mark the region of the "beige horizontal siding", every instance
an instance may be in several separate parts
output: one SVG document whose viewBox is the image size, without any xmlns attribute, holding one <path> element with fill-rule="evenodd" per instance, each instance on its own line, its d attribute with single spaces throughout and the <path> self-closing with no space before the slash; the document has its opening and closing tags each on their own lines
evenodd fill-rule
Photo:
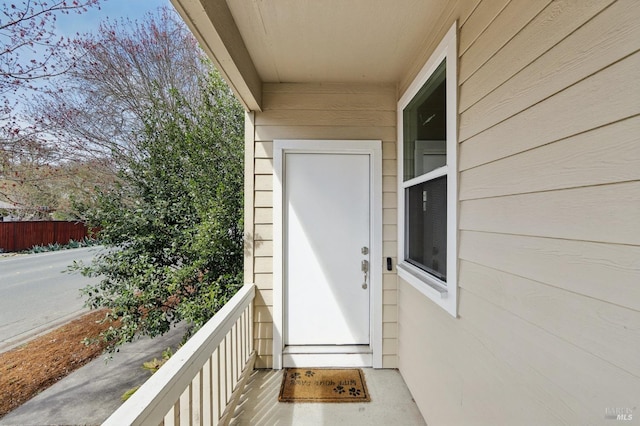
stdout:
<svg viewBox="0 0 640 426">
<path fill-rule="evenodd" d="M 397 157 L 397 147 L 395 141 L 390 142 L 388 141 L 383 141 L 382 146 L 382 152 L 383 160 L 395 160 Z"/>
<path fill-rule="evenodd" d="M 383 176 L 397 176 L 397 161 L 394 159 L 383 159 L 382 164 L 382 170 Z"/>
<path fill-rule="evenodd" d="M 386 338 L 384 339 L 383 340 L 383 355 L 396 355 L 397 353 L 397 339 L 395 338 Z"/>
<path fill-rule="evenodd" d="M 461 41 L 473 37 L 473 34 L 479 34 L 470 48 L 464 50 L 459 62 L 459 82 L 463 83 L 484 64 L 500 53 L 502 48 L 514 37 L 549 4 L 550 0 L 535 1 L 523 0 L 511 0 L 497 15 L 494 10 L 501 7 L 500 2 L 484 8 L 486 12 L 483 18 L 488 19 L 492 14 L 489 7 L 493 9 L 494 20 L 486 27 L 476 24 L 475 20 L 471 19 L 465 24 L 460 32 Z M 490 3 L 485 1 L 484 4 Z"/>
<path fill-rule="evenodd" d="M 396 305 L 383 305 L 383 323 L 396 323 L 397 321 L 397 314 L 398 310 Z"/>
<path fill-rule="evenodd" d="M 260 191 L 256 190 L 254 196 L 255 194 L 254 201 L 256 207 L 273 207 L 273 198 L 272 191 Z"/>
<path fill-rule="evenodd" d="M 258 272 L 254 274 L 254 280 L 256 285 L 259 289 L 272 290 L 272 284 L 273 278 L 272 273 L 268 272 L 266 273 L 262 272 Z"/>
<path fill-rule="evenodd" d="M 255 143 L 255 158 L 265 159 L 269 159 L 273 158 L 273 143 L 269 141 L 261 141 Z"/>
<path fill-rule="evenodd" d="M 288 126 L 282 125 L 277 125 L 261 126 L 256 129 L 256 140 L 261 141 L 271 141 L 275 139 L 329 139 L 340 140 L 351 139 L 372 140 L 395 141 L 396 137 L 396 129 L 395 124 L 388 126 L 367 125 L 357 126 L 352 124 L 338 127 L 324 126 L 306 126 L 301 124 Z"/>
<path fill-rule="evenodd" d="M 383 176 L 383 191 L 384 193 L 393 192 L 397 190 L 397 180 L 396 176 Z"/>
<path fill-rule="evenodd" d="M 637 163 L 640 156 L 640 144 L 637 139 L 640 134 L 640 115 L 632 118 L 616 122 L 612 124 L 579 134 L 519 155 L 509 157 L 475 168 L 464 171 L 460 174 L 460 199 L 465 200 L 579 187 L 611 184 L 636 180 L 640 180 L 640 168 Z"/>
<path fill-rule="evenodd" d="M 397 194 L 394 192 L 384 192 L 383 194 L 383 198 L 382 202 L 383 204 L 383 208 L 394 208 L 397 204 Z"/>
<path fill-rule="evenodd" d="M 255 217 L 254 215 L 255 224 L 272 224 L 273 220 L 273 208 L 260 208 L 255 208 L 254 211 Z"/>
<path fill-rule="evenodd" d="M 474 17 L 474 12 L 478 11 L 482 9 L 482 0 L 465 0 L 463 1 L 444 1 L 439 3 L 443 6 L 436 20 L 436 25 L 430 26 L 432 29 L 429 39 L 425 40 L 422 48 L 415 51 L 412 55 L 413 61 L 406 71 L 405 75 L 402 76 L 398 85 L 398 94 L 404 93 L 423 67 L 426 60 L 433 52 L 449 30 L 452 24 L 457 20 L 459 28 L 468 22 L 472 22 Z M 502 0 L 491 0 L 494 4 Z M 438 13 L 434 10 L 434 14 Z"/>
<path fill-rule="evenodd" d="M 517 360 L 507 359 L 491 352 L 497 351 L 496 344 L 477 332 L 469 328 L 470 318 L 465 316 L 456 321 L 451 321 L 446 312 L 432 303 L 425 303 L 424 298 L 412 287 L 402 284 L 399 294 L 399 305 L 406 315 L 401 315 L 399 323 L 399 367 L 427 423 L 431 425 L 472 425 L 521 424 L 544 425 L 559 424 L 557 416 L 566 417 L 566 424 L 585 423 L 575 407 L 568 406 L 564 398 L 541 402 L 539 374 L 529 378 L 530 369 L 523 371 L 518 366 Z M 462 302 L 465 295 L 461 294 L 461 310 L 467 306 Z M 434 386 L 418 386 L 419 383 L 430 383 Z M 538 392 L 529 390 L 533 384 Z M 502 325 L 492 324 L 492 326 L 506 328 Z M 414 334 L 420 329 L 419 335 Z"/>
<path fill-rule="evenodd" d="M 255 159 L 255 168 L 254 172 L 259 175 L 267 175 L 272 174 L 273 164 L 273 160 L 269 158 L 259 158 Z"/>
<path fill-rule="evenodd" d="M 354 110 L 345 115 L 345 111 L 339 111 L 313 110 L 313 113 L 303 110 L 292 110 L 280 111 L 268 110 L 256 115 L 256 126 L 285 126 L 289 125 L 296 126 L 305 121 L 311 126 L 351 126 L 355 125 L 364 126 L 378 126 L 378 125 L 390 127 L 395 125 L 396 115 L 394 111 L 366 111 Z"/>
<path fill-rule="evenodd" d="M 385 241 L 387 242 L 383 242 L 383 256 L 384 258 L 388 257 L 392 257 L 393 258 L 397 257 L 397 241 Z"/>
<path fill-rule="evenodd" d="M 383 326 L 383 333 L 390 338 L 397 338 L 397 323 L 384 323 Z"/>
<path fill-rule="evenodd" d="M 602 424 L 607 407 L 635 408 L 640 379 L 640 223 L 640 66 L 640 3 L 632 0 L 556 1 L 487 0 L 480 3 L 460 27 L 459 112 L 459 318 L 453 318 L 402 280 L 398 279 L 398 365 L 428 424 Z"/>
<path fill-rule="evenodd" d="M 273 225 L 273 139 L 367 139 L 382 140 L 384 181 L 383 186 L 383 220 L 386 226 L 394 227 L 396 223 L 396 213 L 397 185 L 395 180 L 397 164 L 396 133 L 396 89 L 393 85 L 313 84 L 265 84 L 263 90 L 263 112 L 255 112 L 254 185 L 255 217 L 253 227 L 255 236 L 249 244 L 254 248 L 254 264 L 256 285 L 265 292 L 255 309 L 262 309 L 262 316 L 256 318 L 256 345 L 259 357 L 258 366 L 270 367 L 272 360 L 272 331 L 266 332 L 272 325 L 272 318 L 267 314 L 273 305 L 272 297 L 273 281 Z M 383 366 L 390 368 L 397 368 L 396 348 L 397 343 L 395 283 L 392 289 L 385 286 L 383 297 L 385 326 L 383 332 Z M 396 237 L 388 228 L 383 248 L 383 255 L 395 257 L 397 250 Z"/>
<path fill-rule="evenodd" d="M 640 287 L 638 277 L 640 266 L 640 247 L 634 246 L 577 241 L 563 239 L 501 234 L 484 232 L 462 231 L 460 235 L 460 259 L 482 265 L 535 281 L 576 294 L 582 295 L 638 311 L 640 311 Z"/>
<path fill-rule="evenodd" d="M 530 369 L 526 379 L 539 382 L 539 386 L 531 386 L 528 393 L 533 397 L 547 395 L 551 389 L 558 401 L 567 404 L 578 413 L 574 418 L 567 417 L 563 421 L 568 424 L 580 424 L 597 423 L 603 416 L 603 405 L 609 407 L 616 402 L 625 407 L 633 407 L 632 403 L 634 390 L 639 388 L 640 382 L 639 378 L 594 354 L 549 333 L 537 325 L 521 319 L 508 311 L 500 309 L 466 291 L 460 301 L 464 308 L 468 303 L 467 315 L 470 328 L 483 331 L 477 333 L 479 338 L 498 349 L 504 361 L 516 363 L 526 360 L 526 365 Z M 512 327 L 497 327 L 502 323 L 511 323 Z M 550 402 L 548 396 L 544 399 L 545 404 Z M 557 417 L 559 413 L 550 413 Z M 533 378 L 538 373 L 539 379 Z"/>
<path fill-rule="evenodd" d="M 273 179 L 271 174 L 267 175 L 255 175 L 255 189 L 258 190 L 262 190 L 269 191 L 273 190 Z"/>
<path fill-rule="evenodd" d="M 383 241 L 391 241 L 389 242 L 397 241 L 397 225 L 383 225 Z"/>
<path fill-rule="evenodd" d="M 387 209 L 383 209 L 383 225 L 396 225 L 397 223 L 397 209 L 395 208 L 389 208 Z"/>
<path fill-rule="evenodd" d="M 273 363 L 273 357 L 270 355 L 262 355 L 256 359 L 255 366 L 256 369 L 267 369 L 272 367 Z"/>
<path fill-rule="evenodd" d="M 494 21 L 500 14 L 503 8 L 510 4 L 510 0 L 496 0 L 491 2 L 483 1 L 479 3 L 477 7 L 470 16 L 467 21 L 462 24 L 462 28 L 459 34 L 459 49 L 460 55 L 464 54 L 467 50 L 477 39 Z"/>
<path fill-rule="evenodd" d="M 460 58 L 460 70 L 461 94 L 459 109 L 463 111 L 530 64 L 535 59 L 550 49 L 615 0 L 593 0 L 588 2 L 572 0 L 557 0 L 549 3 L 547 7 L 538 13 L 538 9 L 548 1 L 512 0 L 491 26 L 492 32 L 487 31 L 480 37 L 485 43 L 480 43 L 480 39 Z"/>
<path fill-rule="evenodd" d="M 257 257 L 273 257 L 273 245 L 272 241 L 256 240 L 254 244 L 254 255 Z"/>
<path fill-rule="evenodd" d="M 400 293 L 400 306 L 411 312 L 410 316 L 400 318 L 400 367 L 402 372 L 409 365 L 423 364 L 422 372 L 412 374 L 404 373 L 405 381 L 412 382 L 417 378 L 438 384 L 420 388 L 420 406 L 429 424 L 566 424 L 602 424 L 605 408 L 615 406 L 634 407 L 635 390 L 640 384 L 640 380 L 627 372 L 511 313 L 465 290 L 461 291 L 460 304 L 461 318 L 453 323 L 445 312 L 432 304 L 426 303 L 412 287 L 403 284 Z M 411 329 L 422 329 L 421 339 L 412 340 L 410 351 L 403 348 L 408 342 L 402 338 Z"/>
<path fill-rule="evenodd" d="M 254 240 L 263 241 L 268 241 L 273 240 L 273 226 L 269 224 L 258 224 L 254 226 Z"/>
<path fill-rule="evenodd" d="M 263 274 L 267 273 L 272 274 L 273 272 L 273 264 L 272 257 L 254 257 L 254 268 L 256 274 Z"/>
<path fill-rule="evenodd" d="M 634 13 L 640 6 L 640 2 L 633 0 L 625 0 L 625 4 L 606 9 L 535 60 L 525 68 L 470 107 L 461 109 L 460 124 L 460 140 L 464 141 L 474 135 L 500 122 L 564 89 L 633 53 L 637 48 L 633 41 L 640 39 L 640 28 L 637 24 Z M 465 84 L 460 90 L 465 93 Z"/>
<path fill-rule="evenodd" d="M 254 322 L 257 324 L 263 324 L 272 322 L 272 306 L 255 306 L 254 311 Z"/>
<path fill-rule="evenodd" d="M 611 84 L 628 80 L 640 67 L 640 53 L 637 53 L 607 67 L 586 79 L 541 102 L 463 142 L 460 149 L 460 169 L 464 170 L 535 148 L 640 114 L 637 82 L 631 81 L 627 84 Z"/>
<path fill-rule="evenodd" d="M 273 335 L 273 327 L 268 323 L 257 323 L 254 329 L 254 338 L 257 339 L 267 340 L 272 339 Z"/>
<path fill-rule="evenodd" d="M 628 327 L 632 324 L 640 327 L 640 311 L 624 308 L 589 297 L 575 294 L 532 280 L 463 260 L 460 265 L 461 283 L 464 289 L 504 310 L 508 311 L 525 321 L 534 324 L 551 334 L 623 369 L 640 378 L 640 357 L 632 348 L 640 348 L 640 333 L 629 333 Z"/>
<path fill-rule="evenodd" d="M 460 229 L 490 232 L 540 236 L 555 238 L 635 245 L 640 245 L 640 226 L 633 226 L 640 217 L 640 181 L 634 181 L 607 185 L 593 186 L 571 189 L 471 200 L 460 203 Z"/>
<path fill-rule="evenodd" d="M 263 306 L 268 307 L 273 305 L 273 291 L 269 289 L 261 289 L 256 295 L 254 302 L 255 306 Z"/>
<path fill-rule="evenodd" d="M 397 286 L 398 278 L 396 274 L 392 274 L 387 273 L 383 274 L 383 290 L 396 290 Z"/>
<path fill-rule="evenodd" d="M 397 304 L 397 291 L 395 290 L 384 290 L 383 295 L 383 304 L 386 305 L 396 306 Z"/>
</svg>

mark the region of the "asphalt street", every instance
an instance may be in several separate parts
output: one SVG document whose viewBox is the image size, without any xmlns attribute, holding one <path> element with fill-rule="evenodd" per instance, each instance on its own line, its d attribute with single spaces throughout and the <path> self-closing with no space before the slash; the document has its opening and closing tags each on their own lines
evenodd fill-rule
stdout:
<svg viewBox="0 0 640 426">
<path fill-rule="evenodd" d="M 91 247 L 44 253 L 0 257 L 0 351 L 6 350 L 36 335 L 66 322 L 86 310 L 79 290 L 88 284 L 98 282 L 99 278 L 87 278 L 76 272 L 72 273 L 65 272 L 75 259 L 88 264 L 101 247 Z"/>
<path fill-rule="evenodd" d="M 180 324 L 165 335 L 152 339 L 145 337 L 124 345 L 107 362 L 105 356 L 99 357 L 54 384 L 24 404 L 0 419 L 0 425 L 87 425 L 100 424 L 122 404 L 121 395 L 126 391 L 145 382 L 150 373 L 142 368 L 143 362 L 162 357 L 162 351 L 169 347 L 176 351 L 187 328 L 186 324 Z M 22 343 L 33 336 L 65 323 L 85 310 L 79 289 L 96 280 L 84 277 L 77 273 L 63 273 L 74 260 L 80 260 L 87 264 L 102 247 L 94 247 L 39 254 L 0 257 L 0 352 Z"/>
</svg>

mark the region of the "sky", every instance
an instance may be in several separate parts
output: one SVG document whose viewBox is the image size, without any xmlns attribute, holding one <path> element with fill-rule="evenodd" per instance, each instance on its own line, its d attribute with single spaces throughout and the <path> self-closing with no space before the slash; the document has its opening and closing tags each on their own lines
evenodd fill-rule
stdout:
<svg viewBox="0 0 640 426">
<path fill-rule="evenodd" d="M 74 36 L 77 32 L 81 34 L 94 31 L 98 26 L 100 22 L 106 19 L 115 20 L 122 18 L 127 18 L 134 20 L 143 18 L 146 13 L 153 11 L 164 5 L 173 8 L 169 0 L 100 0 L 100 10 L 94 7 L 79 15 L 74 13 L 66 15 L 58 15 L 56 28 L 59 32 L 66 36 Z"/>
<path fill-rule="evenodd" d="M 127 18 L 133 20 L 141 20 L 149 12 L 153 12 L 163 5 L 173 9 L 170 0 L 100 0 L 100 10 L 96 7 L 90 8 L 86 12 L 79 14 L 72 12 L 66 15 L 62 14 L 56 14 L 56 27 L 55 32 L 65 37 L 73 38 L 78 34 L 82 34 L 95 32 L 101 22 L 107 19 L 114 20 L 118 20 L 122 18 Z M 19 91 L 14 94 L 7 94 L 8 99 L 17 99 L 19 103 L 17 108 L 20 110 L 22 105 L 22 101 L 26 95 L 23 92 Z M 26 57 L 29 53 L 25 52 L 21 54 Z M 33 84 L 38 85 L 37 81 Z"/>
</svg>

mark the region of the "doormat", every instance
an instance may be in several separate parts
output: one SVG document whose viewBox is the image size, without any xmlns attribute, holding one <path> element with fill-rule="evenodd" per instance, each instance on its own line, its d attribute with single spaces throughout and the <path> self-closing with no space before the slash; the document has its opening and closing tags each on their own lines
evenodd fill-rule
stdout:
<svg viewBox="0 0 640 426">
<path fill-rule="evenodd" d="M 278 400 L 282 402 L 370 402 L 370 396 L 367 390 L 364 375 L 361 369 L 289 368 L 285 370 Z"/>
</svg>

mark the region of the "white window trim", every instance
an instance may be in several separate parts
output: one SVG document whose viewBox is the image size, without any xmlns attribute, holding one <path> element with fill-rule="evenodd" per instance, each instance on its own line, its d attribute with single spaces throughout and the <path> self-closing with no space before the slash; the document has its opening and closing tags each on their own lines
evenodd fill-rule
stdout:
<svg viewBox="0 0 640 426">
<path fill-rule="evenodd" d="M 457 317 L 458 281 L 457 277 L 458 265 L 457 238 L 458 216 L 458 176 L 457 153 L 458 149 L 457 124 L 457 21 L 452 26 L 414 80 L 399 100 L 397 109 L 398 149 L 398 263 L 397 268 L 399 277 L 440 306 L 453 316 Z M 446 93 L 447 105 L 446 109 L 447 121 L 446 127 L 447 133 L 446 150 L 447 165 L 421 176 L 404 182 L 403 119 L 403 111 L 441 63 L 446 59 Z M 436 175 L 447 176 L 447 283 L 442 281 L 405 261 L 405 190 L 407 186 L 436 177 Z"/>
</svg>

